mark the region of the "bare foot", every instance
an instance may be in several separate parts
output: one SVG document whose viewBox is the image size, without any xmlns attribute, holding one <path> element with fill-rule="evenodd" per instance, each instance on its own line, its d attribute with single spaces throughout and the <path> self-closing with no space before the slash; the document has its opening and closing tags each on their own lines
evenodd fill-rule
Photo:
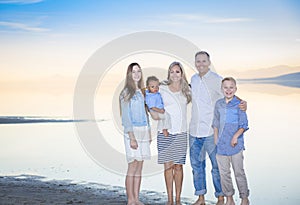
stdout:
<svg viewBox="0 0 300 205">
<path fill-rule="evenodd" d="M 173 202 L 174 201 L 169 201 L 165 204 L 168 205 L 174 205 Z"/>
<path fill-rule="evenodd" d="M 192 204 L 195 205 L 205 205 L 205 201 L 204 196 L 199 196 L 198 200 L 194 203 Z"/>
<path fill-rule="evenodd" d="M 224 196 L 220 196 L 219 195 L 218 200 L 216 204 L 217 205 L 224 205 Z"/>
<path fill-rule="evenodd" d="M 248 198 L 243 198 L 241 202 L 241 205 L 249 205 L 250 203 Z"/>
<path fill-rule="evenodd" d="M 167 129 L 163 129 L 163 133 L 165 137 L 168 137 L 169 133 Z"/>
<path fill-rule="evenodd" d="M 144 205 L 144 203 L 143 203 L 138 200 L 135 202 L 135 205 Z"/>
<path fill-rule="evenodd" d="M 182 205 L 181 202 L 182 201 L 176 201 L 176 205 Z"/>
</svg>

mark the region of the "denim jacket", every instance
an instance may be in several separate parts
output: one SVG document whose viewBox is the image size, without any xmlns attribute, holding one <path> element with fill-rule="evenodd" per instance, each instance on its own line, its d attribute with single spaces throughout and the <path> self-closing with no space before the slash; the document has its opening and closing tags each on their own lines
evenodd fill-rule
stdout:
<svg viewBox="0 0 300 205">
<path fill-rule="evenodd" d="M 120 98 L 122 115 L 122 124 L 124 128 L 124 132 L 126 133 L 131 132 L 133 131 L 133 127 L 148 126 L 149 126 L 148 117 L 146 113 L 144 96 L 140 90 L 139 89 L 129 101 L 125 101 L 123 96 L 121 94 Z"/>
</svg>

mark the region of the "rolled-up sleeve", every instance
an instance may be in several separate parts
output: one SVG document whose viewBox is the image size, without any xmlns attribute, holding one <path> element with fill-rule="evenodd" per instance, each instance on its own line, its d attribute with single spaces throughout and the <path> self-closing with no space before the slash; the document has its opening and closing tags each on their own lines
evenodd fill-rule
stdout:
<svg viewBox="0 0 300 205">
<path fill-rule="evenodd" d="M 239 109 L 239 123 L 238 121 L 239 125 L 239 129 L 242 128 L 245 130 L 243 131 L 247 131 L 249 129 L 248 125 L 248 121 L 246 112 Z"/>
<path fill-rule="evenodd" d="M 130 104 L 129 102 L 124 100 L 124 98 L 120 98 L 121 106 L 122 120 L 122 124 L 124 128 L 124 132 L 126 133 L 131 132 L 133 131 L 133 127 L 130 113 L 131 112 L 130 108 Z"/>
</svg>

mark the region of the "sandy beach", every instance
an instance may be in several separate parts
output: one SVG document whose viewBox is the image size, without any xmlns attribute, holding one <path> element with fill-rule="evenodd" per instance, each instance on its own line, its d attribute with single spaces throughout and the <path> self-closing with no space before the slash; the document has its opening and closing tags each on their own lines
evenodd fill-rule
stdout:
<svg viewBox="0 0 300 205">
<path fill-rule="evenodd" d="M 115 205 L 126 204 L 126 197 L 124 188 L 115 186 L 105 185 L 94 183 L 74 183 L 69 180 L 48 180 L 44 177 L 32 175 L 20 175 L 16 176 L 0 176 L 0 204 L 6 205 L 25 204 L 29 205 L 38 204 L 71 204 L 110 205 Z M 166 197 L 164 193 L 159 193 L 151 191 L 142 191 L 140 197 L 141 201 L 147 205 L 158 204 L 164 205 L 166 201 Z M 182 204 L 191 204 L 192 201 L 188 199 L 183 199 Z"/>
</svg>

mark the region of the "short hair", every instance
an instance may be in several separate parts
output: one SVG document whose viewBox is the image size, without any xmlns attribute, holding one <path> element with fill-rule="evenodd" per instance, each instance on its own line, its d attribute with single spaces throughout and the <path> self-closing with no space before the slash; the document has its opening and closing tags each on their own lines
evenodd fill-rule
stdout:
<svg viewBox="0 0 300 205">
<path fill-rule="evenodd" d="M 159 81 L 159 79 L 155 76 L 149 76 L 146 81 L 146 86 L 149 86 L 150 81 L 160 82 Z"/>
<path fill-rule="evenodd" d="M 236 86 L 236 80 L 232 77 L 226 77 L 222 80 L 222 84 L 224 81 L 230 81 L 234 83 Z"/>
<path fill-rule="evenodd" d="M 205 51 L 199 51 L 195 54 L 195 58 L 199 55 L 206 55 L 210 61 L 210 55 Z"/>
</svg>

